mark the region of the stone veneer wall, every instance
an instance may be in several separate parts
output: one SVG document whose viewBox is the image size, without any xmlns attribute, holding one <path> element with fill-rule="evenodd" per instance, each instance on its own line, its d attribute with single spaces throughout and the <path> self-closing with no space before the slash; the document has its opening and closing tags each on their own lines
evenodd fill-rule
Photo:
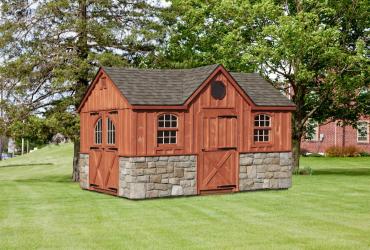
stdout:
<svg viewBox="0 0 370 250">
<path fill-rule="evenodd" d="M 81 188 L 86 189 L 90 188 L 89 187 L 89 155 L 87 154 L 80 154 L 79 157 L 79 168 L 80 180 L 80 184 Z"/>
<path fill-rule="evenodd" d="M 119 166 L 119 191 L 118 195 L 131 199 L 140 199 L 173 196 L 197 195 L 196 172 L 197 164 L 195 155 L 190 156 L 171 156 L 149 157 L 120 157 Z"/>
<path fill-rule="evenodd" d="M 256 153 L 240 154 L 240 160 L 239 187 L 241 191 L 251 190 L 266 189 L 285 189 L 291 187 L 292 154 L 291 152 L 287 152 L 283 153 Z"/>
</svg>

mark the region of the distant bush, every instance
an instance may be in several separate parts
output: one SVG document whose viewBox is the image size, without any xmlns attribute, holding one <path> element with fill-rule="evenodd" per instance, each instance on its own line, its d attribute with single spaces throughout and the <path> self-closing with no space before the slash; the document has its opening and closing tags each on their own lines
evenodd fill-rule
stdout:
<svg viewBox="0 0 370 250">
<path fill-rule="evenodd" d="M 370 157 L 370 153 L 366 152 L 360 152 L 360 156 L 365 157 Z"/>
<path fill-rule="evenodd" d="M 298 175 L 312 175 L 312 173 L 313 171 L 311 167 L 305 166 L 307 167 L 300 168 L 296 170 L 295 170 L 293 174 Z"/>
<path fill-rule="evenodd" d="M 334 157 L 352 157 L 361 156 L 361 150 L 355 146 L 348 146 L 344 147 L 336 146 L 332 146 L 327 149 L 325 153 L 326 153 L 327 156 Z"/>
</svg>

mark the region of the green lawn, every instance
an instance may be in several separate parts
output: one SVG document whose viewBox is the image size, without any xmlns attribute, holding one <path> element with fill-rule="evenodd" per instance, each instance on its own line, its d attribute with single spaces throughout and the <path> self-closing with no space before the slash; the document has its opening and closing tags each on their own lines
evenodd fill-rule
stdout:
<svg viewBox="0 0 370 250">
<path fill-rule="evenodd" d="M 302 158 L 302 166 L 309 166 L 314 169 L 313 176 L 294 176 L 293 186 L 290 190 L 250 192 L 227 195 L 133 201 L 92 192 L 80 190 L 78 184 L 70 182 L 72 144 L 61 146 L 50 146 L 26 156 L 0 162 L 0 249 L 16 248 L 20 249 L 47 248 L 70 249 L 138 249 L 145 248 L 168 249 L 188 248 L 224 249 L 370 249 L 370 158 Z"/>
</svg>

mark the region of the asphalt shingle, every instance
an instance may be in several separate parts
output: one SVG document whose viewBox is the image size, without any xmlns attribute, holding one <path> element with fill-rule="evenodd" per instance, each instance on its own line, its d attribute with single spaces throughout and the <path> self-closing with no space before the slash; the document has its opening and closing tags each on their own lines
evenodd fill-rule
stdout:
<svg viewBox="0 0 370 250">
<path fill-rule="evenodd" d="M 220 65 L 210 65 L 191 69 L 143 69 L 129 68 L 103 67 L 103 69 L 113 81 L 132 105 L 182 105 L 191 95 L 212 73 Z M 231 73 L 232 76 L 256 105 L 263 106 L 293 106 L 293 103 L 284 96 L 269 83 L 257 74 L 235 73 Z"/>
</svg>

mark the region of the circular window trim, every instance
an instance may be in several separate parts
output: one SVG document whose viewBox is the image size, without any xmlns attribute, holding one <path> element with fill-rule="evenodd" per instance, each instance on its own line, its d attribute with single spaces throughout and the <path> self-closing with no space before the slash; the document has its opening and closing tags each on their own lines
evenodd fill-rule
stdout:
<svg viewBox="0 0 370 250">
<path fill-rule="evenodd" d="M 218 100 L 222 100 L 226 95 L 226 88 L 225 84 L 221 81 L 213 81 L 211 84 L 211 93 L 212 97 Z"/>
</svg>

